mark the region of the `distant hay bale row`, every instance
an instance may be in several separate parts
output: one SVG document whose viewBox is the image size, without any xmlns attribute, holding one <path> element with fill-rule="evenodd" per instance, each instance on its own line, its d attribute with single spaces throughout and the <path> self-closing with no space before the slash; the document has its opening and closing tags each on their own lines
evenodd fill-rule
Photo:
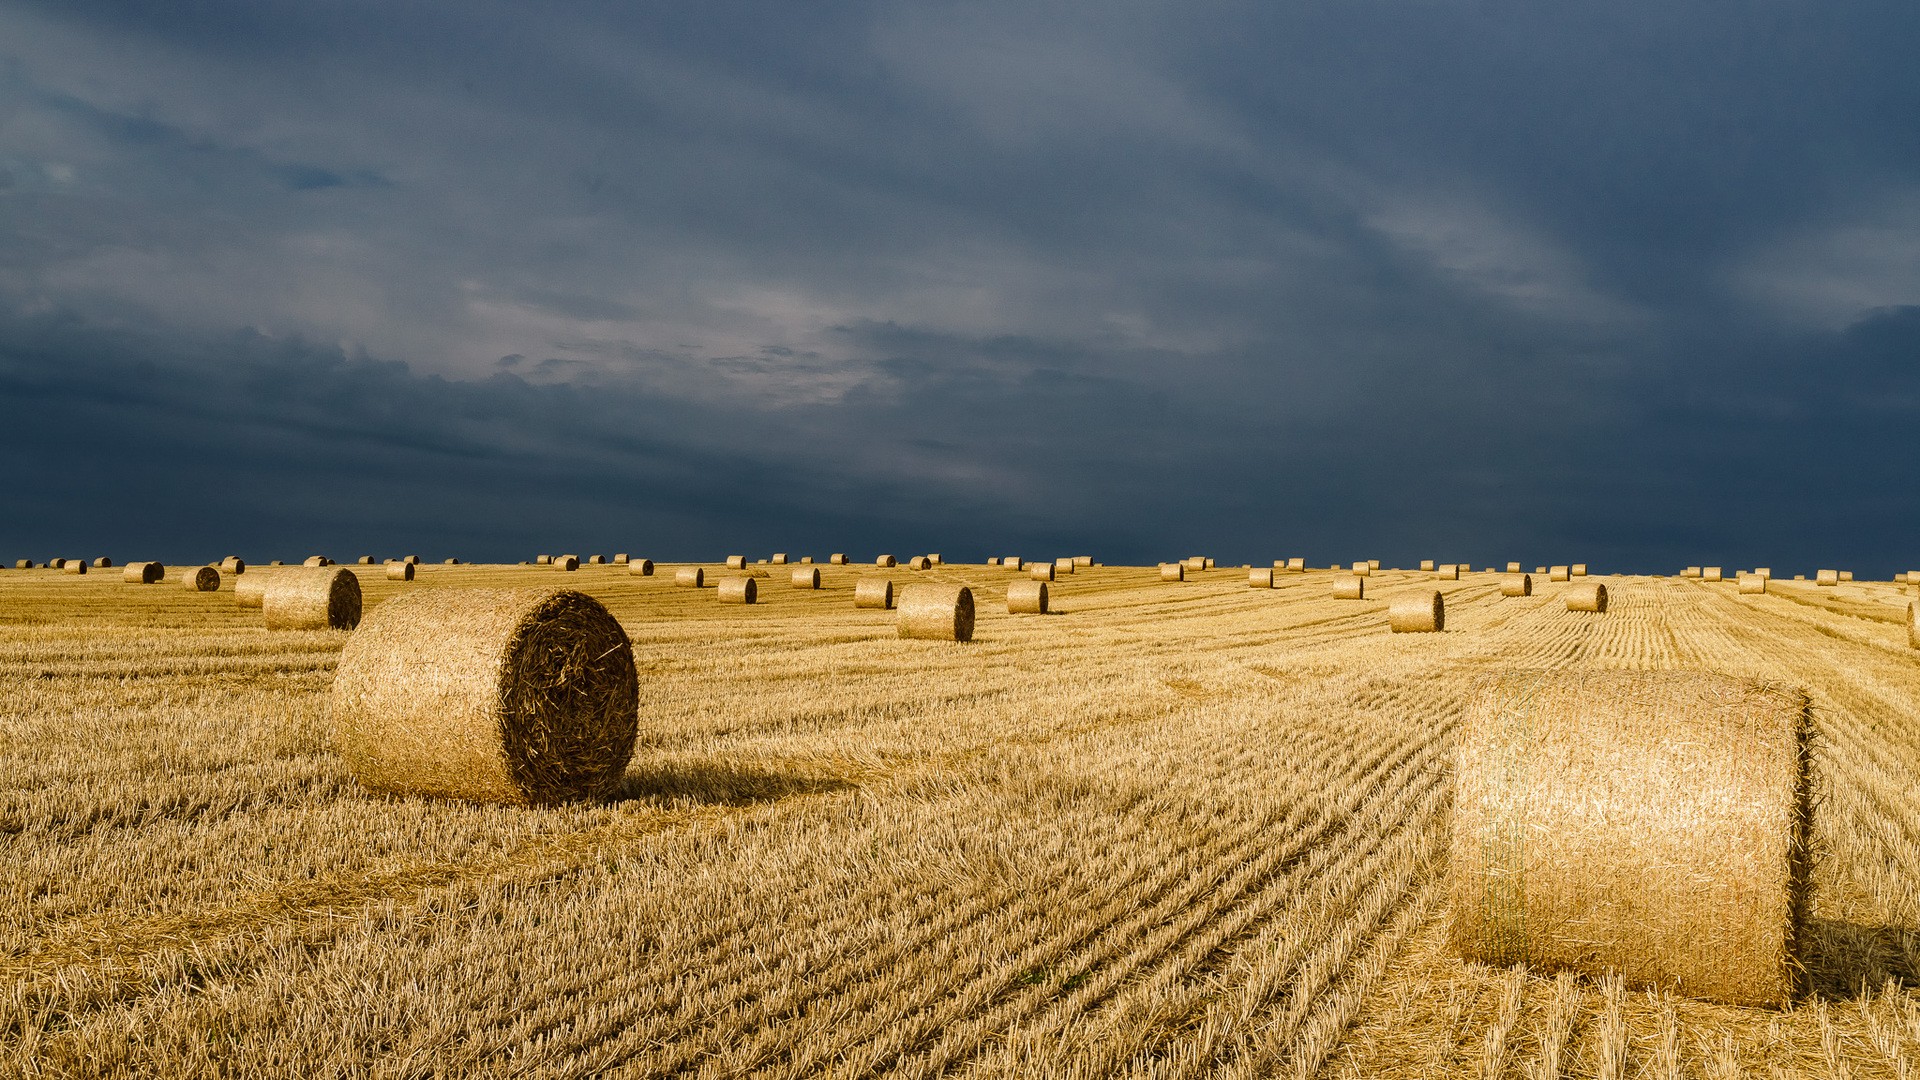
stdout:
<svg viewBox="0 0 1920 1080">
<path fill-rule="evenodd" d="M 630 758 L 637 732 L 638 682 L 630 641 L 604 605 L 577 591 L 551 589 L 432 589 L 382 603 L 341 652 L 328 706 L 334 744 L 361 783 L 374 790 L 520 805 L 545 804 L 613 792 Z"/>
<path fill-rule="evenodd" d="M 1010 614 L 1046 614 L 1049 609 L 1049 587 L 1046 582 L 1032 579 L 1010 582 L 1007 591 L 1007 609 Z"/>
<path fill-rule="evenodd" d="M 975 606 L 971 590 L 966 585 L 914 584 L 906 587 L 899 597 L 898 633 L 901 638 L 964 642 L 972 640 L 975 621 Z"/>
<path fill-rule="evenodd" d="M 126 583 L 141 584 L 154 584 L 165 580 L 166 568 L 162 563 L 155 561 L 137 561 L 128 563 L 123 570 L 123 579 Z"/>
<path fill-rule="evenodd" d="M 338 567 L 304 567 L 288 569 L 274 574 L 264 582 L 261 604 L 268 629 L 353 629 L 360 621 L 362 610 L 362 593 L 356 576 L 349 569 Z"/>
<path fill-rule="evenodd" d="M 1526 597 L 1532 595 L 1532 576 L 1524 573 L 1511 573 L 1502 581 L 1501 594 L 1507 597 Z"/>
<path fill-rule="evenodd" d="M 1410 632 L 1439 632 L 1444 630 L 1444 598 L 1438 590 L 1419 590 L 1396 598 L 1389 604 L 1389 621 L 1391 631 L 1395 633 Z"/>
<path fill-rule="evenodd" d="M 1604 613 L 1608 610 L 1609 594 L 1605 585 L 1597 582 L 1587 583 L 1582 582 L 1565 591 L 1566 610 L 1572 611 L 1596 613 Z"/>
<path fill-rule="evenodd" d="M 894 590 L 892 580 L 883 578 L 863 578 L 856 581 L 855 596 L 855 608 L 890 609 L 894 606 Z"/>
<path fill-rule="evenodd" d="M 1809 908 L 1812 763 L 1808 698 L 1797 690 L 1703 673 L 1515 673 L 1485 681 L 1466 714 L 1455 761 L 1448 938 L 1462 957 L 1498 966 L 1521 964 L 1589 973 L 1619 972 L 1631 983 L 1741 1006 L 1781 1006 L 1791 1001 L 1804 982 L 1800 958 Z"/>
</svg>

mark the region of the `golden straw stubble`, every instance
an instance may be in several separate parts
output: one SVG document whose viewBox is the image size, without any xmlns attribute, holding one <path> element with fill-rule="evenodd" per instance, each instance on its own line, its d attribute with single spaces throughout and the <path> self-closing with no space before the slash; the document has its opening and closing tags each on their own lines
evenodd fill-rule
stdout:
<svg viewBox="0 0 1920 1080">
<path fill-rule="evenodd" d="M 958 585 L 928 584 L 911 584 L 902 589 L 898 602 L 898 633 L 901 638 L 966 642 L 972 639 L 975 620 L 975 605 L 970 587 Z"/>
<path fill-rule="evenodd" d="M 1392 632 L 1439 632 L 1444 630 L 1444 597 L 1438 590 L 1421 590 L 1394 598 L 1389 605 L 1389 623 Z"/>
<path fill-rule="evenodd" d="M 637 675 L 630 642 L 620 625 L 597 600 L 571 589 L 427 589 L 388 601 L 375 610 L 341 653 L 328 705 L 334 745 L 362 784 L 375 790 L 509 804 L 545 804 L 612 792 L 630 759 L 637 731 Z"/>
<path fill-rule="evenodd" d="M 361 621 L 362 596 L 357 577 L 347 568 L 331 566 L 291 568 L 276 572 L 266 580 L 262 601 L 263 612 L 268 629 L 351 630 Z"/>
<path fill-rule="evenodd" d="M 1634 984 L 1737 1005 L 1780 1006 L 1801 987 L 1800 951 L 1807 915 L 1811 818 L 1811 722 L 1807 695 L 1799 690 L 1711 674 L 1664 672 L 1521 672 L 1485 679 L 1466 713 L 1458 747 L 1448 885 L 1451 895 L 1450 943 L 1462 957 L 1501 966 L 1524 962 L 1544 970 L 1571 969 L 1599 976 L 1613 968 Z"/>
</svg>

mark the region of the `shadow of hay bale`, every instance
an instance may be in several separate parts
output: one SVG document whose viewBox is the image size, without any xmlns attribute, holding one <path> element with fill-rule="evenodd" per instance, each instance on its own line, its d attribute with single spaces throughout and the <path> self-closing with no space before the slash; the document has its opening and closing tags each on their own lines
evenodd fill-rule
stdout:
<svg viewBox="0 0 1920 1080">
<path fill-rule="evenodd" d="M 831 774 L 776 771 L 724 763 L 692 762 L 653 762 L 630 767 L 609 797 L 616 802 L 636 800 L 742 806 L 796 796 L 822 794 L 854 789 L 857 783 L 845 777 Z"/>
<path fill-rule="evenodd" d="M 1873 926 L 1842 920 L 1814 917 L 1808 921 L 1804 960 L 1807 967 L 1808 992 L 1811 997 L 1852 1000 L 1860 995 L 1863 988 L 1878 993 L 1889 979 L 1904 987 L 1920 987 L 1920 930 L 1889 926 Z"/>
</svg>

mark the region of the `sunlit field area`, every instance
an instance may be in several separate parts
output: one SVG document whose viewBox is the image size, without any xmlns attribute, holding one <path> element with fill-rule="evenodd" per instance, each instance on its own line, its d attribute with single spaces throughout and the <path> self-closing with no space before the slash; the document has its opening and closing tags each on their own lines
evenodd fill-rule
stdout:
<svg viewBox="0 0 1920 1080">
<path fill-rule="evenodd" d="M 751 606 L 719 603 L 713 582 L 743 572 L 707 565 L 707 588 L 676 587 L 676 568 L 421 565 L 412 583 L 356 566 L 368 611 L 405 591 L 561 583 L 601 599 L 631 636 L 639 677 L 639 740 L 614 799 L 552 807 L 489 806 L 369 792 L 330 748 L 326 695 L 348 631 L 270 631 L 225 578 L 218 593 L 38 569 L 0 571 L 0 1073 L 29 1075 L 834 1077 L 1695 1076 L 1910 1077 L 1920 1051 L 1920 652 L 1909 647 L 1905 585 L 1773 580 L 1763 595 L 1684 577 L 1598 577 L 1612 597 L 1605 614 L 1568 611 L 1564 584 L 1536 577 L 1532 596 L 1502 596 L 1503 575 L 1374 571 L 1360 601 L 1333 598 L 1334 571 L 1278 572 L 1269 590 L 1226 566 L 1165 582 L 1156 567 L 1083 568 L 1052 583 L 1051 614 L 1008 615 L 1005 592 L 1022 574 L 976 563 L 919 570 L 822 565 L 822 589 L 796 590 L 776 565 Z M 1463 963 L 1447 949 L 1445 877 L 1456 735 L 1478 676 L 1512 669 L 1715 671 L 1804 687 L 1814 704 L 1817 804 L 1807 995 L 1784 1011 L 1717 1005 L 1601 979 Z M 856 580 L 966 583 L 980 612 L 971 643 L 902 640 L 894 611 L 855 608 Z M 1395 596 L 1436 587 L 1446 596 L 1444 632 L 1393 634 L 1386 613 Z"/>
</svg>

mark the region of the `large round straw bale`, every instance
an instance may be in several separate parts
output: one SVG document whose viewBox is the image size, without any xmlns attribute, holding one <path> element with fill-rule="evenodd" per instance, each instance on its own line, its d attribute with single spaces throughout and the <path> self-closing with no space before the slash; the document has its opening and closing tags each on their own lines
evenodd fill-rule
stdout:
<svg viewBox="0 0 1920 1080">
<path fill-rule="evenodd" d="M 789 556 L 785 553 L 774 553 L 770 559 L 771 565 L 787 565 Z"/>
<path fill-rule="evenodd" d="M 1014 556 L 1002 557 L 1000 564 L 1003 569 L 1018 572 L 1024 570 L 1027 565 L 1020 557 Z"/>
<path fill-rule="evenodd" d="M 1052 563 L 1035 561 L 1028 570 L 1029 577 L 1035 580 L 1052 581 L 1056 576 L 1056 566 Z"/>
<path fill-rule="evenodd" d="M 910 558 L 908 563 L 909 569 L 918 571 L 930 569 L 932 565 L 931 561 L 925 556 L 915 556 Z"/>
<path fill-rule="evenodd" d="M 1719 582 L 1723 580 L 1723 568 L 1718 566 L 1703 567 L 1702 574 L 1702 580 L 1708 582 Z"/>
<path fill-rule="evenodd" d="M 1075 561 L 1070 557 L 1063 557 L 1054 559 L 1054 566 L 1057 574 L 1072 574 L 1076 572 L 1077 567 Z"/>
<path fill-rule="evenodd" d="M 273 574 L 279 571 L 254 571 L 236 579 L 234 591 L 237 606 L 259 608 L 263 607 L 265 589 Z"/>
<path fill-rule="evenodd" d="M 1216 561 L 1213 557 L 1204 558 L 1204 569 L 1211 570 L 1216 568 Z"/>
<path fill-rule="evenodd" d="M 1305 572 L 1306 567 L 1304 557 L 1288 558 L 1287 567 L 1290 571 Z"/>
<path fill-rule="evenodd" d="M 286 565 L 283 560 L 270 560 L 269 565 L 273 567 L 282 567 Z"/>
<path fill-rule="evenodd" d="M 230 555 L 220 561 L 217 565 L 223 574 L 230 576 L 237 576 L 243 574 L 246 570 L 246 563 L 237 556 Z"/>
<path fill-rule="evenodd" d="M 1506 573 L 1520 573 L 1522 568 L 1520 563 L 1516 561 L 1509 561 L 1506 565 Z"/>
<path fill-rule="evenodd" d="M 797 566 L 791 570 L 791 583 L 794 588 L 816 590 L 820 588 L 820 572 L 817 567 L 809 566 Z"/>
<path fill-rule="evenodd" d="M 182 580 L 184 586 L 188 591 L 205 592 L 218 592 L 221 582 L 221 575 L 217 568 L 210 566 L 202 566 L 196 569 L 183 571 Z"/>
<path fill-rule="evenodd" d="M 1087 555 L 1073 557 L 1073 561 L 1076 567 L 1081 568 L 1091 568 L 1093 564 L 1092 557 Z"/>
<path fill-rule="evenodd" d="M 1429 559 L 1427 560 L 1421 560 L 1418 568 L 1422 571 L 1426 571 L 1430 572 L 1436 570 L 1436 564 L 1434 560 Z"/>
<path fill-rule="evenodd" d="M 1519 574 L 1510 574 L 1502 581 L 1501 592 L 1503 596 L 1514 597 L 1521 597 L 1530 596 L 1532 591 L 1532 575 L 1521 573 Z"/>
<path fill-rule="evenodd" d="M 1010 614 L 1047 614 L 1049 606 L 1049 586 L 1046 582 L 1032 579 L 1016 580 L 1009 584 L 1007 592 L 1007 609 Z"/>
<path fill-rule="evenodd" d="M 683 567 L 676 572 L 676 586 L 700 588 L 704 586 L 704 569 L 699 567 Z"/>
<path fill-rule="evenodd" d="M 1710 674 L 1634 672 L 1518 673 L 1485 681 L 1466 715 L 1457 752 L 1450 867 L 1451 944 L 1462 956 L 1495 965 L 1621 973 L 1629 982 L 1736 1005 L 1777 1006 L 1789 1002 L 1801 985 L 1800 951 L 1808 909 L 1811 765 L 1809 699 L 1798 690 Z"/>
<path fill-rule="evenodd" d="M 562 572 L 573 572 L 577 571 L 579 564 L 578 556 L 570 555 L 562 555 L 553 560 L 552 565 Z"/>
<path fill-rule="evenodd" d="M 654 572 L 654 563 L 649 559 L 641 558 L 639 559 L 630 559 L 627 565 L 630 576 L 652 576 Z"/>
<path fill-rule="evenodd" d="M 29 559 L 18 559 L 15 563 L 15 569 L 29 569 L 34 568 L 33 560 Z"/>
<path fill-rule="evenodd" d="M 846 565 L 848 562 L 848 556 L 843 553 L 835 553 L 830 555 L 829 561 L 831 565 Z"/>
<path fill-rule="evenodd" d="M 616 553 L 612 559 L 612 564 L 618 566 L 626 566 L 630 564 L 630 555 L 626 553 Z"/>
<path fill-rule="evenodd" d="M 727 569 L 736 570 L 745 569 L 747 562 L 745 555 L 730 555 L 726 557 L 725 564 Z"/>
<path fill-rule="evenodd" d="M 1609 599 L 1607 587 L 1599 582 L 1589 583 L 1582 582 L 1568 589 L 1565 594 L 1567 610 L 1584 612 L 1603 613 L 1607 611 Z"/>
<path fill-rule="evenodd" d="M 1366 578 L 1350 574 L 1335 577 L 1333 584 L 1333 597 L 1337 599 L 1364 599 Z"/>
<path fill-rule="evenodd" d="M 1205 569 L 1206 565 L 1206 557 L 1198 556 L 1188 558 L 1185 562 L 1186 569 L 1190 571 L 1201 571 Z"/>
<path fill-rule="evenodd" d="M 1819 569 L 1816 575 L 1816 586 L 1835 586 L 1839 580 L 1837 571 L 1829 569 Z"/>
<path fill-rule="evenodd" d="M 362 595 L 356 576 L 348 569 L 337 567 L 291 569 L 275 575 L 267 582 L 262 603 L 266 625 L 270 629 L 353 629 L 361 621 Z"/>
<path fill-rule="evenodd" d="M 863 578 L 856 581 L 855 598 L 855 608 L 891 609 L 894 605 L 894 592 L 892 580 L 884 578 Z"/>
<path fill-rule="evenodd" d="M 1459 580 L 1459 565 L 1451 563 L 1440 564 L 1435 573 L 1436 578 L 1443 580 Z"/>
<path fill-rule="evenodd" d="M 1350 573 L 1356 577 L 1366 577 L 1370 575 L 1372 567 L 1365 561 L 1357 561 L 1351 564 Z"/>
<path fill-rule="evenodd" d="M 1768 579 L 1757 574 L 1744 573 L 1737 576 L 1737 591 L 1742 594 L 1763 594 L 1767 592 Z"/>
<path fill-rule="evenodd" d="M 884 554 L 879 556 L 875 560 L 874 565 L 879 568 L 895 568 L 898 562 L 892 554 Z"/>
<path fill-rule="evenodd" d="M 85 575 L 89 569 L 88 563 L 83 559 L 66 559 L 61 568 L 63 573 L 75 575 Z"/>
<path fill-rule="evenodd" d="M 334 745 L 362 784 L 377 790 L 511 804 L 543 804 L 611 792 L 631 756 L 637 730 L 637 676 L 630 642 L 619 624 L 598 601 L 570 589 L 428 589 L 386 602 L 374 611 L 340 654 L 329 701 Z"/>
<path fill-rule="evenodd" d="M 1555 565 L 1550 567 L 1549 578 L 1550 582 L 1566 582 L 1571 580 L 1571 570 L 1570 565 Z"/>
<path fill-rule="evenodd" d="M 1391 632 L 1436 632 L 1444 630 L 1444 598 L 1438 590 L 1421 590 L 1394 598 L 1389 605 L 1389 620 Z"/>
<path fill-rule="evenodd" d="M 749 577 L 729 577 L 721 580 L 718 584 L 718 597 L 721 602 L 729 603 L 754 604 L 757 597 L 757 588 L 756 579 Z"/>
<path fill-rule="evenodd" d="M 1907 626 L 1909 643 L 1910 647 L 1920 649 L 1920 604 L 1909 603 L 1907 610 Z"/>
<path fill-rule="evenodd" d="M 164 580 L 166 572 L 165 564 L 155 561 L 135 561 L 127 564 L 123 571 L 123 580 L 128 583 L 143 584 L 153 584 Z"/>
<path fill-rule="evenodd" d="M 64 569 L 67 561 L 65 558 L 56 557 L 48 561 L 47 566 L 54 569 Z"/>
<path fill-rule="evenodd" d="M 385 579 L 396 581 L 412 581 L 415 577 L 415 565 L 404 561 L 390 561 L 385 566 Z"/>
<path fill-rule="evenodd" d="M 1160 577 L 1162 581 L 1184 581 L 1186 565 L 1180 562 L 1171 563 L 1161 564 L 1160 569 Z"/>
<path fill-rule="evenodd" d="M 812 565 L 815 561 L 814 556 L 803 556 L 798 560 L 801 565 Z"/>
<path fill-rule="evenodd" d="M 1581 563 L 1571 564 L 1570 571 L 1572 577 L 1585 577 L 1588 573 L 1588 569 L 1587 564 Z"/>
<path fill-rule="evenodd" d="M 899 598 L 898 635 L 903 638 L 965 642 L 972 639 L 975 619 L 975 606 L 971 590 L 967 586 L 936 584 L 912 584 L 903 589 Z"/>
<path fill-rule="evenodd" d="M 1854 579 L 1854 572 L 1843 570 L 1838 572 L 1838 580 L 1841 582 L 1852 582 Z"/>
<path fill-rule="evenodd" d="M 1377 559 L 1371 559 L 1367 561 L 1368 570 L 1377 570 L 1381 569 L 1381 561 Z"/>
<path fill-rule="evenodd" d="M 404 561 L 417 565 L 421 563 L 421 557 L 416 554 L 411 554 L 406 556 Z"/>
<path fill-rule="evenodd" d="M 540 554 L 536 556 L 535 565 L 550 565 L 553 561 L 553 556 L 549 554 Z"/>
<path fill-rule="evenodd" d="M 586 561 L 589 565 L 606 565 L 607 561 L 604 555 L 597 554 L 589 555 Z"/>
<path fill-rule="evenodd" d="M 113 568 L 113 562 L 111 558 L 102 556 L 94 559 L 91 566 L 96 569 Z"/>
<path fill-rule="evenodd" d="M 1274 587 L 1274 569 L 1269 568 L 1254 568 L 1249 570 L 1248 579 L 1249 587 L 1270 589 Z"/>
<path fill-rule="evenodd" d="M 308 557 L 303 561 L 303 565 L 307 567 L 325 567 L 333 564 L 332 560 L 325 556 L 321 555 L 314 555 Z"/>
<path fill-rule="evenodd" d="M 1920 584 L 1920 571 L 1910 569 L 1907 573 L 1909 583 L 1914 584 Z"/>
</svg>

